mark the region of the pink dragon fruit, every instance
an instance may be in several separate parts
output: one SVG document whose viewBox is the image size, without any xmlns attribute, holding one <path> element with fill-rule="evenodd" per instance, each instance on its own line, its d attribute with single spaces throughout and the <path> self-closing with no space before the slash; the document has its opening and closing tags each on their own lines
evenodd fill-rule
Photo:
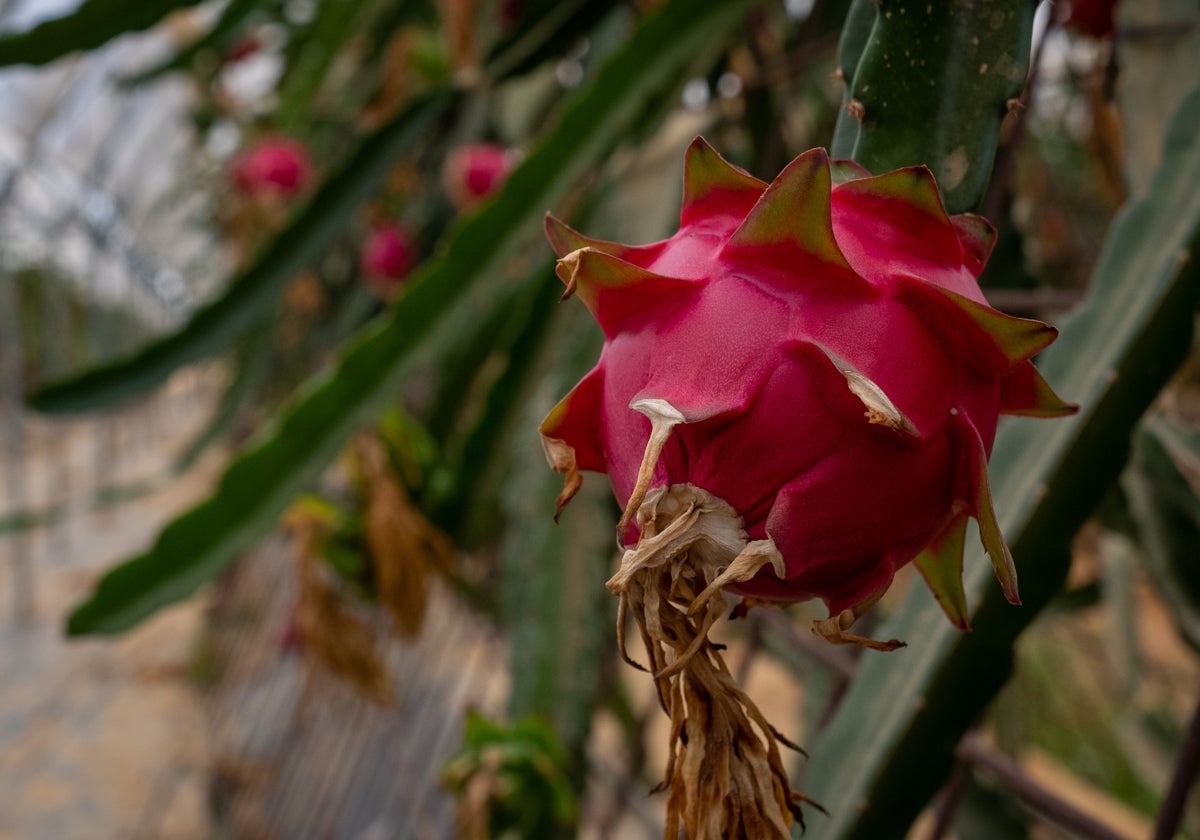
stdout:
<svg viewBox="0 0 1200 840">
<path fill-rule="evenodd" d="M 409 232 L 396 222 L 378 226 L 371 231 L 363 245 L 360 260 L 361 271 L 372 288 L 383 294 L 388 294 L 400 284 L 411 270 L 416 260 L 416 246 Z"/>
<path fill-rule="evenodd" d="M 895 647 L 844 632 L 888 587 L 897 569 L 914 559 L 951 621 L 966 629 L 969 612 L 960 577 L 966 519 L 978 519 L 982 540 L 1009 601 L 1019 603 L 1015 570 L 993 512 L 986 465 L 1000 413 L 1048 417 L 1071 414 L 1028 360 L 1057 336 L 1052 326 L 1003 314 L 988 306 L 976 281 L 993 245 L 994 230 L 973 214 L 948 217 L 930 171 L 918 166 L 874 176 L 852 163 L 831 162 L 821 148 L 801 154 L 769 186 L 728 163 L 699 137 L 686 153 L 680 232 L 663 242 L 633 247 L 587 238 L 547 215 L 545 232 L 559 256 L 558 275 L 597 319 L 607 338 L 598 364 L 543 420 L 541 434 L 550 465 L 566 477 L 559 512 L 581 485 L 580 470 L 606 472 L 624 513 L 617 535 L 630 547 L 610 588 L 619 593 L 636 567 L 660 565 L 690 550 L 693 564 L 708 570 L 702 601 L 721 589 L 770 602 L 823 598 L 832 616 L 814 628 L 831 641 Z"/>
<path fill-rule="evenodd" d="M 986 465 L 1000 413 L 1053 417 L 1075 410 L 1058 399 L 1028 360 L 1056 337 L 1052 327 L 990 309 L 976 282 L 993 244 L 993 228 L 976 215 L 948 217 L 930 171 L 916 166 L 873 177 L 852 163 L 832 163 L 819 148 L 797 157 L 769 186 L 724 161 L 700 138 L 686 153 L 680 231 L 665 241 L 637 247 L 586 238 L 548 215 L 546 228 L 567 293 L 581 298 L 606 334 L 600 361 L 540 425 L 550 466 L 566 475 L 558 512 L 581 486 L 580 470 L 606 472 L 624 512 L 617 531 L 625 552 L 608 588 L 619 597 L 617 642 L 627 661 L 624 615 L 631 612 L 641 632 L 663 708 L 672 719 L 665 787 L 669 791 L 664 836 L 786 838 L 806 799 L 791 790 L 778 745 L 784 741 L 735 681 L 707 633 L 725 612 L 722 590 L 777 603 L 821 597 L 831 612 L 813 628 L 828 640 L 889 650 L 902 644 L 848 634 L 851 624 L 884 593 L 898 568 L 914 559 L 951 621 L 966 629 L 968 608 L 961 578 L 965 525 L 973 516 L 1008 599 L 1018 602 L 1015 570 L 992 510 Z"/>
<path fill-rule="evenodd" d="M 512 168 L 514 161 L 514 155 L 500 145 L 483 143 L 461 146 L 450 153 L 446 159 L 442 174 L 443 185 L 452 204 L 460 210 L 471 209 L 484 201 L 503 184 Z"/>
<path fill-rule="evenodd" d="M 267 138 L 260 141 L 237 155 L 229 168 L 230 179 L 235 189 L 250 196 L 273 195 L 286 199 L 298 195 L 311 182 L 313 169 L 309 153 L 303 144 L 287 138 Z"/>
</svg>

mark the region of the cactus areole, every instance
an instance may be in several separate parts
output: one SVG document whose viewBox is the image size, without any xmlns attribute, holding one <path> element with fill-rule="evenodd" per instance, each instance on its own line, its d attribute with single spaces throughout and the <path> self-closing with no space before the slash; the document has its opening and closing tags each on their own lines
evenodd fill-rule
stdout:
<svg viewBox="0 0 1200 840">
<path fill-rule="evenodd" d="M 567 294 L 583 300 L 607 337 L 598 365 L 549 413 L 540 430 L 550 465 L 566 475 L 559 511 L 581 485 L 580 470 L 607 473 L 624 513 L 618 535 L 626 545 L 625 569 L 689 549 L 717 573 L 717 588 L 768 601 L 824 600 L 832 619 L 816 629 L 833 641 L 865 641 L 843 632 L 888 587 L 897 569 L 914 559 L 952 622 L 966 629 L 969 614 L 960 578 L 966 518 L 976 517 L 985 547 L 1009 601 L 1019 603 L 1015 571 L 992 510 L 986 465 L 1000 413 L 1058 417 L 1074 410 L 1055 395 L 1028 360 L 1057 336 L 1048 324 L 1004 315 L 988 306 L 976 281 L 992 247 L 995 230 L 973 214 L 948 217 L 929 169 L 915 166 L 876 176 L 816 149 L 798 156 L 769 186 L 726 162 L 700 137 L 686 152 L 680 231 L 665 241 L 633 247 L 586 238 L 548 215 L 546 229 Z"/>
</svg>

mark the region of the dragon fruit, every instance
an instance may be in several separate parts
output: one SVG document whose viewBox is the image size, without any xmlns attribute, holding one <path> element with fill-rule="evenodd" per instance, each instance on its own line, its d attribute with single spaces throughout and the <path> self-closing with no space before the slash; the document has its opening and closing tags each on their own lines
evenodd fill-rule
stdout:
<svg viewBox="0 0 1200 840">
<path fill-rule="evenodd" d="M 312 179 L 313 169 L 311 158 L 305 146 L 297 141 L 288 138 L 278 137 L 262 139 L 236 156 L 230 166 L 229 173 L 231 182 L 235 189 L 247 195 L 275 195 L 285 199 L 294 197 L 303 191 Z"/>
<path fill-rule="evenodd" d="M 733 678 L 709 632 L 726 611 L 722 591 L 744 595 L 743 605 L 821 598 L 831 613 L 812 628 L 827 640 L 889 650 L 902 645 L 846 632 L 887 589 L 897 569 L 914 560 L 951 621 L 966 630 L 969 612 L 960 572 L 967 519 L 974 518 L 1008 600 L 1019 602 L 1014 565 L 997 524 L 987 479 L 987 462 L 1000 413 L 1050 417 L 1071 413 L 1028 360 L 1057 335 L 1046 323 L 1007 316 L 988 306 L 976 281 L 993 245 L 994 229 L 979 216 L 947 216 L 931 172 L 916 166 L 876 176 L 816 149 L 797 157 L 769 186 L 726 162 L 700 138 L 686 153 L 680 231 L 665 241 L 634 247 L 588 238 L 547 215 L 546 234 L 559 256 L 558 275 L 598 320 L 606 339 L 599 363 L 545 418 L 540 431 L 548 460 L 565 478 L 559 513 L 581 486 L 581 471 L 606 472 L 624 512 L 617 529 L 622 564 L 607 586 L 618 598 L 617 643 L 626 661 L 625 615 L 632 614 L 640 630 L 662 706 L 671 717 L 665 838 L 787 838 L 807 799 L 791 790 L 778 746 L 783 740 Z"/>
<path fill-rule="evenodd" d="M 363 244 L 360 256 L 360 269 L 372 289 L 384 296 L 390 295 L 408 275 L 416 261 L 417 248 L 412 236 L 407 229 L 398 223 L 390 222 L 374 227 Z"/>
<path fill-rule="evenodd" d="M 599 363 L 547 416 L 540 429 L 550 466 L 566 475 L 559 511 L 581 485 L 580 470 L 606 472 L 624 512 L 619 537 L 636 545 L 648 524 L 689 506 L 701 511 L 685 542 L 701 545 L 723 571 L 719 586 L 758 599 L 787 602 L 821 597 L 834 617 L 863 609 L 888 587 L 896 570 L 924 552 L 917 563 L 951 620 L 965 629 L 968 615 L 960 575 L 966 519 L 973 516 L 1008 599 L 1019 604 L 1015 571 L 992 510 L 986 468 L 999 413 L 1050 416 L 1070 414 L 1028 360 L 1055 338 L 1056 330 L 1041 322 L 1010 317 L 988 307 L 976 281 L 994 242 L 994 229 L 977 215 L 947 216 L 932 174 L 920 166 L 872 177 L 853 163 L 831 162 L 820 148 L 800 155 L 769 186 L 726 162 L 700 138 L 687 150 L 680 231 L 665 241 L 637 247 L 589 239 L 548 215 L 545 230 L 559 257 L 558 275 L 595 316 L 607 338 Z M 844 626 L 817 628 L 834 641 L 845 641 Z"/>
<path fill-rule="evenodd" d="M 451 151 L 444 163 L 442 174 L 443 186 L 452 204 L 459 210 L 468 210 L 478 206 L 502 186 L 513 166 L 515 159 L 514 153 L 497 144 L 481 143 L 461 146 Z"/>
</svg>

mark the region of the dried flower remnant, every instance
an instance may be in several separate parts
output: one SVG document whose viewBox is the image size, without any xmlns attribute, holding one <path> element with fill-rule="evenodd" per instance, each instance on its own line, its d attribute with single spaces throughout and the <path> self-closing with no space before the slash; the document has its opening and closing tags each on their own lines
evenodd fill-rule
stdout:
<svg viewBox="0 0 1200 840">
<path fill-rule="evenodd" d="M 453 557 L 453 548 L 448 538 L 426 519 L 413 503 L 389 462 L 385 446 L 376 435 L 362 434 L 355 440 L 353 451 L 354 471 L 361 485 L 364 538 L 370 561 L 374 592 L 379 601 L 390 613 L 395 631 L 403 637 L 414 638 L 420 633 L 427 604 L 430 572 L 450 567 Z"/>
<path fill-rule="evenodd" d="M 325 509 L 317 503 L 299 503 L 285 515 L 285 523 L 295 540 L 295 560 L 299 589 L 295 610 L 282 641 L 285 649 L 295 649 L 302 653 L 306 664 L 305 697 L 313 689 L 321 674 L 332 674 L 348 682 L 364 695 L 380 705 L 391 706 L 396 700 L 395 689 L 374 630 L 347 600 L 322 557 L 324 544 L 336 526 Z"/>
<path fill-rule="evenodd" d="M 951 621 L 966 629 L 968 612 L 960 575 L 966 520 L 973 516 L 1006 595 L 1018 603 L 1015 572 L 992 508 L 985 467 L 1000 413 L 1059 417 L 1075 410 L 1058 399 L 1028 360 L 1057 334 L 1046 324 L 1007 316 L 988 306 L 976 281 L 993 245 L 994 230 L 979 216 L 947 216 L 932 174 L 920 166 L 875 176 L 814 149 L 798 157 L 769 186 L 727 163 L 699 138 L 687 151 L 680 231 L 665 241 L 637 247 L 586 238 L 550 216 L 545 224 L 568 295 L 582 299 L 607 338 L 598 364 L 542 422 L 543 441 L 551 467 L 565 474 L 560 513 L 588 470 L 607 473 L 624 513 L 617 532 L 624 549 L 620 568 L 607 585 L 620 599 L 618 630 L 632 612 L 651 657 L 660 697 L 673 722 L 673 749 L 667 774 L 669 826 L 684 825 L 690 837 L 785 837 L 803 799 L 789 790 L 773 729 L 731 679 L 707 632 L 726 609 L 722 591 L 777 603 L 821 598 L 831 613 L 813 629 L 828 640 L 889 650 L 901 644 L 853 635 L 850 627 L 887 589 L 896 570 L 914 559 Z"/>
</svg>

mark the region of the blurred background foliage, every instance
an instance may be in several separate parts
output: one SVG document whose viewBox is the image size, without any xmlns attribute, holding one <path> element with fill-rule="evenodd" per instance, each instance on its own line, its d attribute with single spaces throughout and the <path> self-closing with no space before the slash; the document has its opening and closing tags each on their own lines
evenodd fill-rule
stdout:
<svg viewBox="0 0 1200 840">
<path fill-rule="evenodd" d="M 662 771 L 663 728 L 646 678 L 617 663 L 608 578 L 616 507 L 603 481 L 590 481 L 557 526 L 551 519 L 560 480 L 546 468 L 534 429 L 545 412 L 594 362 L 601 338 L 580 306 L 558 306 L 559 284 L 539 226 L 547 209 L 599 238 L 648 243 L 670 233 L 678 212 L 682 149 L 699 133 L 731 160 L 766 181 L 805 148 L 839 143 L 861 159 L 897 147 L 846 120 L 855 69 L 843 25 L 875 20 L 870 2 L 654 0 L 229 0 L 221 5 L 159 0 L 84 0 L 75 11 L 0 37 L 0 65 L 46 65 L 156 25 L 172 46 L 114 75 L 127 94 L 184 81 L 189 105 L 187 164 L 167 204 L 203 199 L 187 219 L 211 239 L 205 275 L 180 274 L 186 294 L 175 319 L 150 324 L 126 298 L 106 299 L 52 262 L 2 256 L 5 387 L 46 416 L 125 410 L 200 369 L 217 384 L 158 482 L 215 459 L 224 471 L 211 496 L 165 525 L 153 546 L 107 573 L 68 619 L 70 634 L 119 633 L 198 590 L 210 605 L 193 672 L 206 693 L 232 682 L 250 637 L 266 656 L 303 662 L 305 704 L 350 686 L 383 711 L 371 724 L 403 741 L 443 723 L 457 734 L 428 752 L 420 772 L 455 800 L 456 816 L 426 817 L 411 778 L 343 794 L 357 818 L 322 824 L 297 800 L 292 821 L 257 825 L 214 793 L 213 819 L 236 836 L 271 836 L 285 824 L 336 837 L 393 812 L 409 815 L 398 836 L 658 836 L 661 801 L 643 799 Z M 1053 385 L 1086 410 L 1066 431 L 1022 430 L 997 443 L 1001 516 L 1015 546 L 1027 603 L 1018 616 L 989 623 L 992 591 L 975 575 L 976 634 L 960 642 L 926 593 L 900 586 L 882 607 L 912 647 L 891 659 L 820 646 L 805 629 L 816 607 L 754 613 L 722 628 L 733 665 L 773 722 L 814 756 L 795 765 L 802 786 L 834 814 L 810 818 L 808 837 L 1118 837 L 1200 837 L 1200 815 L 1179 758 L 1200 755 L 1194 715 L 1200 692 L 1200 366 L 1190 345 L 1198 278 L 1186 255 L 1200 231 L 1200 207 L 1186 193 L 1197 174 L 1200 9 L 1182 0 L 1118 4 L 1077 0 L 1037 8 L 1029 80 L 1018 101 L 985 113 L 995 171 L 970 200 L 1001 232 L 982 284 L 997 309 L 1053 321 L 1088 300 L 1045 361 Z M 415 684 L 439 656 L 473 674 L 503 672 L 506 700 L 484 716 L 436 693 L 414 714 Z M 9 483 L 0 530 L 14 544 L 58 516 Z M 482 658 L 436 647 L 455 612 L 480 623 Z M 264 788 L 215 767 L 213 790 L 264 800 Z M 362 745 L 339 752 L 332 771 L 367 759 Z"/>
</svg>

